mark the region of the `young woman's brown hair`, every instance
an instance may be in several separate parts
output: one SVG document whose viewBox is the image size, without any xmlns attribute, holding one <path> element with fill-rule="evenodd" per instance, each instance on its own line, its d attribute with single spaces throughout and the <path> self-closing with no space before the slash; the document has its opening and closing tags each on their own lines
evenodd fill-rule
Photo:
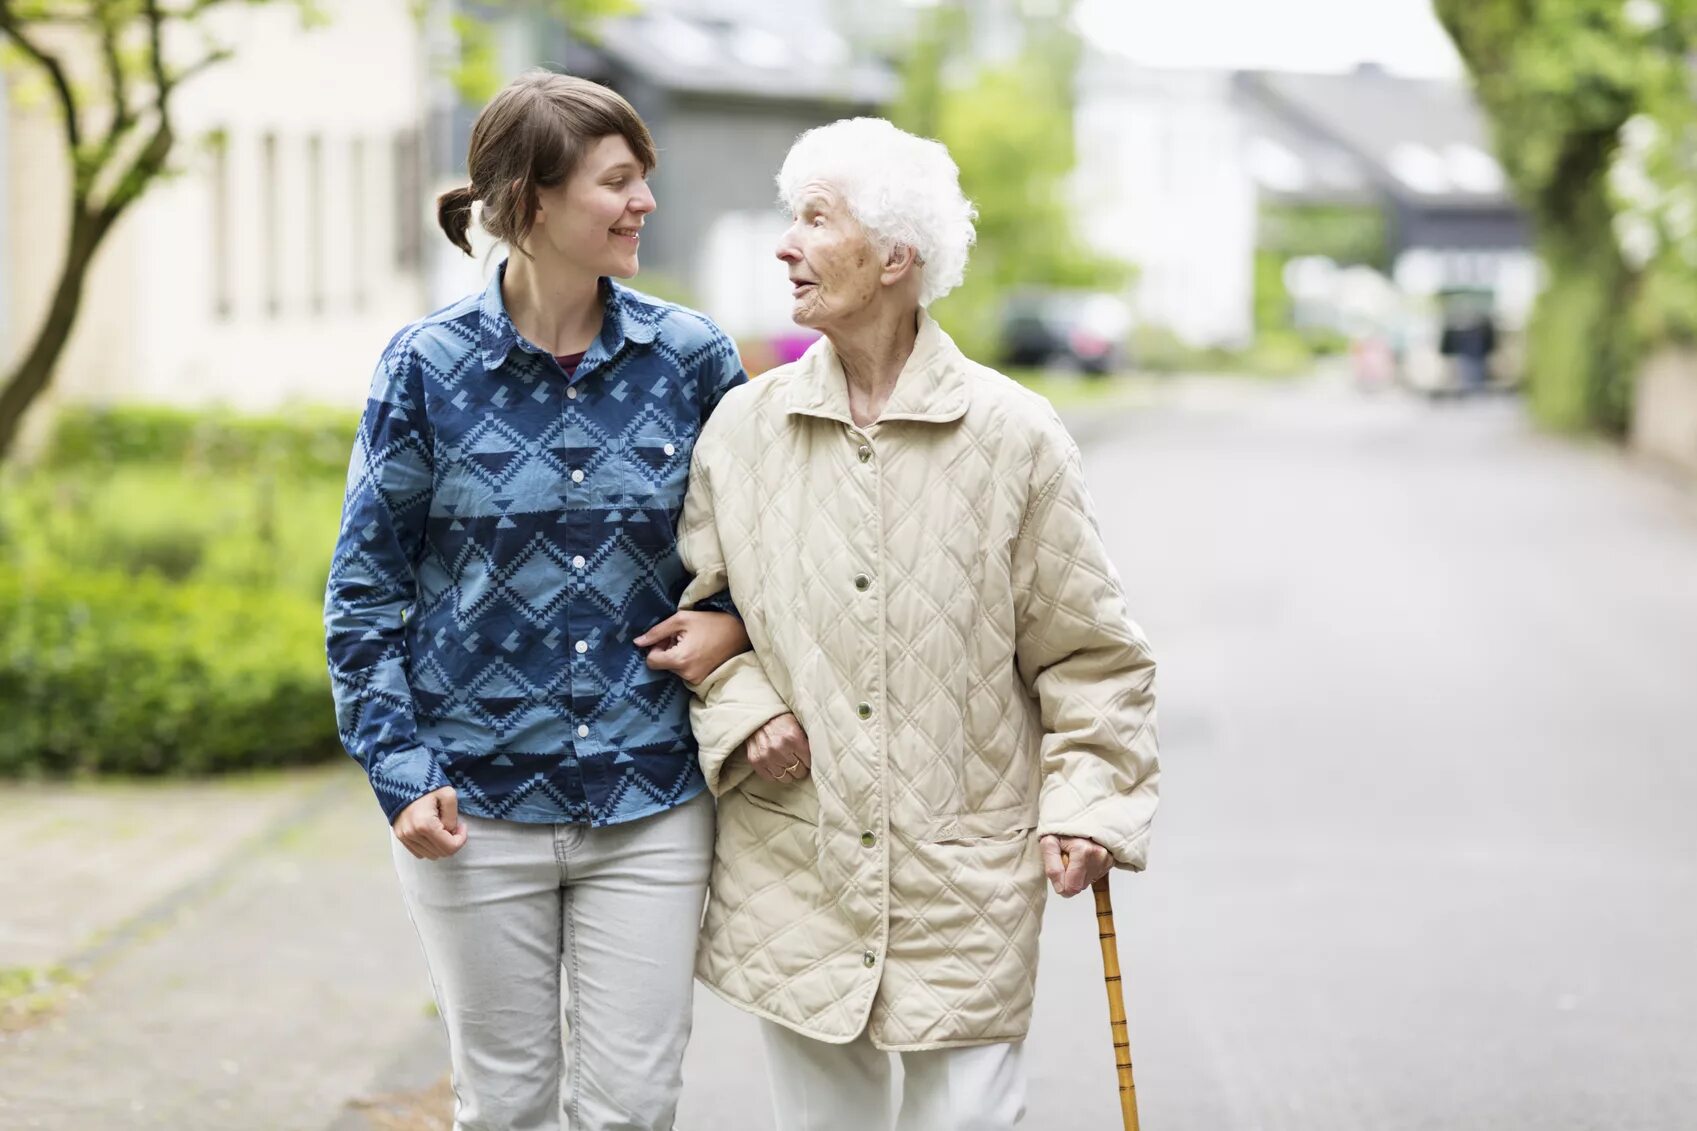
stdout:
<svg viewBox="0 0 1697 1131">
<path fill-rule="evenodd" d="M 482 201 L 482 226 L 498 239 L 521 252 L 538 208 L 537 189 L 559 186 L 568 180 L 584 152 L 598 139 L 614 135 L 622 136 L 647 173 L 658 163 L 652 135 L 630 104 L 613 90 L 581 78 L 538 70 L 522 75 L 507 86 L 480 112 L 472 128 L 467 165 L 471 184 L 443 193 L 438 199 L 438 222 L 450 240 L 468 255 L 473 254 L 467 234 L 474 202 Z"/>
</svg>

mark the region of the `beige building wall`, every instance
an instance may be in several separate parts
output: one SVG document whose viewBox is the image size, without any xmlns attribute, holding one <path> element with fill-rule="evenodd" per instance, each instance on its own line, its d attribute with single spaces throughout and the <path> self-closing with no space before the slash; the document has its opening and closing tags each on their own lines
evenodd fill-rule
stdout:
<svg viewBox="0 0 1697 1131">
<path fill-rule="evenodd" d="M 392 333 L 425 311 L 424 246 L 435 227 L 427 212 L 422 136 L 427 78 L 423 38 L 408 0 L 364 0 L 333 6 L 330 24 L 307 31 L 286 7 L 230 8 L 215 26 L 235 58 L 189 81 L 177 94 L 177 176 L 153 187 L 116 228 L 100 252 L 75 334 L 60 364 L 52 399 L 108 403 L 133 400 L 267 410 L 305 401 L 356 406 L 364 397 L 373 364 Z M 65 226 L 65 164 L 58 126 L 46 104 L 19 108 L 14 101 L 8 133 L 7 187 L 8 359 L 15 359 L 42 316 L 59 264 Z"/>
</svg>

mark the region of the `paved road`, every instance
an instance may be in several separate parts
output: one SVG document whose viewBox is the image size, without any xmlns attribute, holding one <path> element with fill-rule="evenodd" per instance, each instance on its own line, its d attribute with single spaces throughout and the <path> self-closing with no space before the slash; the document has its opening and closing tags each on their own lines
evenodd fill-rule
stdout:
<svg viewBox="0 0 1697 1131">
<path fill-rule="evenodd" d="M 1263 389 L 1201 386 L 1092 445 L 1087 462 L 1106 536 L 1162 663 L 1163 804 L 1149 873 L 1115 881 L 1144 1125 L 1153 1131 L 1684 1130 L 1697 1125 L 1697 504 L 1611 453 L 1532 435 L 1509 402 L 1434 406 L 1327 386 Z M 1086 906 L 1052 900 L 1044 937 L 1029 1122 L 1040 1130 L 1118 1127 L 1095 941 Z M 749 1025 L 705 1002 L 689 1073 L 695 1131 L 760 1131 L 770 1117 L 747 1097 L 761 1078 Z"/>
</svg>

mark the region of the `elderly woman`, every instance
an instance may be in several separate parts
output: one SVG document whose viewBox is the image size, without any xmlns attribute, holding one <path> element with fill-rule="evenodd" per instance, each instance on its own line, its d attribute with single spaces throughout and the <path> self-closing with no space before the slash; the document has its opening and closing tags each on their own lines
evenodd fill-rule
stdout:
<svg viewBox="0 0 1697 1131">
<path fill-rule="evenodd" d="M 1151 656 L 1098 534 L 1076 447 L 1045 400 L 963 355 L 925 310 L 960 282 L 975 229 L 946 148 L 870 118 L 816 128 L 796 141 L 777 180 L 794 220 L 777 251 L 793 283 L 793 320 L 824 335 L 801 359 L 727 395 L 700 435 L 682 521 L 679 550 L 694 576 L 684 606 L 729 588 L 754 646 L 701 682 L 692 714 L 703 771 L 719 802 L 719 827 L 696 975 L 726 1000 L 762 1018 L 778 1126 L 784 1131 L 889 1128 L 891 1052 L 901 1053 L 905 1080 L 897 1127 L 917 1131 L 1011 1128 L 1024 1112 L 1021 1050 L 1032 1008 L 1045 877 L 1063 897 L 1077 894 L 1112 867 L 1143 868 L 1157 785 Z"/>
</svg>

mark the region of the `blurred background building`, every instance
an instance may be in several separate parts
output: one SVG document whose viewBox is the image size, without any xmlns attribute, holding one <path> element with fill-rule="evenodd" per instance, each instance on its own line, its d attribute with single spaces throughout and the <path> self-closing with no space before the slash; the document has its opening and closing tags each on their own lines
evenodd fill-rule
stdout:
<svg viewBox="0 0 1697 1131">
<path fill-rule="evenodd" d="M 240 7 L 217 13 L 215 29 L 242 63 L 211 68 L 178 93 L 179 174 L 153 187 L 121 221 L 102 249 L 51 395 L 61 401 L 139 400 L 263 409 L 296 400 L 353 403 L 386 336 L 424 310 L 427 224 L 423 137 L 428 81 L 425 41 L 407 0 L 365 0 L 337 7 L 334 20 L 309 29 L 285 7 Z M 65 149 L 53 109 L 39 93 L 21 97 L 14 88 L 5 134 L 8 363 L 41 318 L 63 253 Z M 6 76 L 13 87 L 39 81 L 12 69 Z"/>
</svg>

